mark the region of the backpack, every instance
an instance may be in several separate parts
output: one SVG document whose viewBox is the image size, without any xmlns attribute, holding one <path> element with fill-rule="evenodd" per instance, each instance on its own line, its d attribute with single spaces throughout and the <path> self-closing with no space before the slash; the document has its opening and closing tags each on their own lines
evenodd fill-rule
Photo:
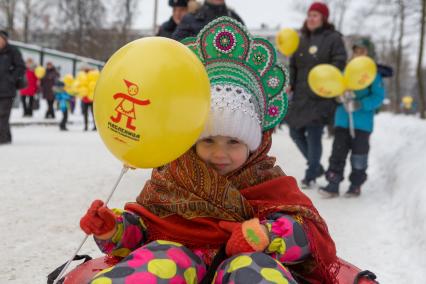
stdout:
<svg viewBox="0 0 426 284">
<path fill-rule="evenodd" d="M 28 86 L 28 82 L 26 76 L 26 74 L 23 74 L 25 75 L 19 77 L 16 81 L 15 85 L 16 89 L 23 89 L 27 87 Z"/>
</svg>

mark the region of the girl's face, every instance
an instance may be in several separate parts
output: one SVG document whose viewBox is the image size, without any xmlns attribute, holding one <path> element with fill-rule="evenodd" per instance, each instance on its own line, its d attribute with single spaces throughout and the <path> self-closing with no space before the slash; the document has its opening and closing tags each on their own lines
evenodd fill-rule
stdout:
<svg viewBox="0 0 426 284">
<path fill-rule="evenodd" d="M 221 136 L 212 136 L 201 140 L 196 143 L 196 153 L 201 159 L 221 175 L 225 175 L 241 167 L 247 160 L 249 156 L 249 151 L 248 146 L 236 138 Z"/>
<path fill-rule="evenodd" d="M 359 47 L 355 47 L 353 50 L 353 58 L 361 56 L 366 56 L 368 55 L 368 51 L 367 48 Z"/>
<path fill-rule="evenodd" d="M 323 15 L 320 13 L 316 11 L 310 11 L 308 14 L 307 20 L 306 22 L 308 30 L 312 32 L 313 31 L 319 28 L 323 25 Z"/>
</svg>

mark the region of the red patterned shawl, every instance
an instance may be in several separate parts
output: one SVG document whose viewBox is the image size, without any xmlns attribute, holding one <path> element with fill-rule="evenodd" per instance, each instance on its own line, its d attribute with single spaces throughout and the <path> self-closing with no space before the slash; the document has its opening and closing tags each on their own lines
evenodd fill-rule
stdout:
<svg viewBox="0 0 426 284">
<path fill-rule="evenodd" d="M 279 211 L 301 216 L 307 233 L 313 257 L 310 261 L 305 261 L 303 265 L 293 267 L 294 271 L 313 283 L 334 283 L 338 267 L 335 246 L 328 232 L 327 226 L 314 207 L 309 198 L 298 189 L 296 181 L 291 177 L 287 177 L 279 167 L 275 165 L 275 158 L 267 156 L 272 143 L 271 132 L 266 132 L 263 137 L 262 144 L 256 152 L 252 154 L 242 168 L 226 176 L 220 175 L 200 160 L 193 149 L 189 151 L 177 160 L 163 167 L 153 170 L 151 179 L 147 183 L 137 199 L 137 203 L 128 203 L 126 209 L 135 212 L 141 216 L 148 227 L 150 240 L 163 239 L 179 242 L 191 248 L 217 248 L 226 243 L 229 235 L 218 226 L 219 220 L 225 220 L 241 222 L 254 217 L 264 218 L 270 213 Z"/>
</svg>

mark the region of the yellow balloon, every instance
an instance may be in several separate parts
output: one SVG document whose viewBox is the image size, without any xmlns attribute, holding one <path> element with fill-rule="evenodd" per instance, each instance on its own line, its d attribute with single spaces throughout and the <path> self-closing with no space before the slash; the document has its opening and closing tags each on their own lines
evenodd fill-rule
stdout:
<svg viewBox="0 0 426 284">
<path fill-rule="evenodd" d="M 64 82 L 65 86 L 71 86 L 73 84 L 74 80 L 73 76 L 71 74 L 67 74 L 63 77 L 62 81 Z"/>
<path fill-rule="evenodd" d="M 297 49 L 299 45 L 300 39 L 298 33 L 293 29 L 287 28 L 283 28 L 285 29 L 280 30 L 276 36 L 276 44 L 280 52 L 286 56 L 291 56 Z"/>
<path fill-rule="evenodd" d="M 37 66 L 34 71 L 36 76 L 38 79 L 42 79 L 45 75 L 46 71 L 44 67 L 40 66 Z"/>
<path fill-rule="evenodd" d="M 83 97 L 88 96 L 89 92 L 89 91 L 88 87 L 84 86 L 80 86 L 77 90 L 77 93 L 79 97 Z"/>
<path fill-rule="evenodd" d="M 205 68 L 201 62 L 191 50 L 179 42 L 170 39 L 158 37 L 148 37 L 131 42 L 120 49 L 108 60 L 102 71 L 96 86 L 94 101 L 94 111 L 96 126 L 103 141 L 109 150 L 126 165 L 136 168 L 152 168 L 160 166 L 175 160 L 193 146 L 204 128 L 210 106 L 210 84 Z"/>
<path fill-rule="evenodd" d="M 87 75 L 87 80 L 90 82 L 96 82 L 98 79 L 100 74 L 98 70 L 91 70 L 93 71 L 89 71 Z"/>
<path fill-rule="evenodd" d="M 412 104 L 413 100 L 414 99 L 410 96 L 405 96 L 402 98 L 402 102 L 405 104 Z"/>
<path fill-rule="evenodd" d="M 78 82 L 79 86 L 86 86 L 87 88 L 88 84 L 88 77 L 86 72 L 82 71 L 78 72 L 78 73 L 76 77 L 76 81 Z"/>
<path fill-rule="evenodd" d="M 87 96 L 88 99 L 92 101 L 94 100 L 94 91 L 89 90 Z"/>
<path fill-rule="evenodd" d="M 90 83 L 89 81 L 88 88 L 90 92 L 94 92 L 95 91 L 96 83 L 97 82 L 91 81 Z"/>
<path fill-rule="evenodd" d="M 345 83 L 348 89 L 353 90 L 359 90 L 364 89 L 370 85 L 374 80 L 377 74 L 377 66 L 375 62 L 370 58 L 366 56 L 361 56 L 353 59 L 349 62 L 345 69 L 344 74 Z"/>
<path fill-rule="evenodd" d="M 343 76 L 340 70 L 334 66 L 329 64 L 321 64 L 314 67 L 310 72 L 308 76 L 308 81 L 309 85 L 313 91 L 319 96 L 326 98 L 332 98 L 343 94 L 345 90 L 345 86 Z"/>
</svg>

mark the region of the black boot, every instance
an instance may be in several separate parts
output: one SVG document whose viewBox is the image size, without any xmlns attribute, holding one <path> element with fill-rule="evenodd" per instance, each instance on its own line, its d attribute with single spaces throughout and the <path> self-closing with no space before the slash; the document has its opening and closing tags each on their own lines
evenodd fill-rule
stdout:
<svg viewBox="0 0 426 284">
<path fill-rule="evenodd" d="M 319 191 L 320 195 L 324 197 L 325 198 L 334 198 L 339 196 L 339 183 L 334 183 L 330 182 L 327 186 L 323 187 L 320 187 Z"/>
<path fill-rule="evenodd" d="M 344 197 L 349 198 L 355 197 L 359 197 L 361 194 L 361 188 L 360 186 L 350 185 L 349 189 L 348 190 L 345 194 Z"/>
<path fill-rule="evenodd" d="M 300 185 L 301 189 L 313 189 L 315 187 L 316 183 L 316 181 L 314 180 L 309 180 L 305 178 L 301 180 Z"/>
</svg>

